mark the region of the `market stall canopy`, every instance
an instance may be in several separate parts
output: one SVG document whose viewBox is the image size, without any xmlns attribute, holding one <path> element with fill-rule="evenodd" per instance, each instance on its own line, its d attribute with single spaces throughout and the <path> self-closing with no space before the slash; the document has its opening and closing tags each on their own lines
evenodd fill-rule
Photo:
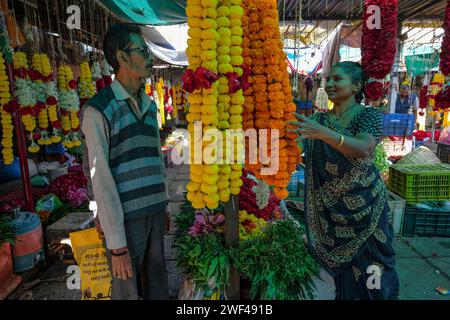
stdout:
<svg viewBox="0 0 450 320">
<path fill-rule="evenodd" d="M 364 0 L 278 0 L 278 8 L 281 21 L 295 21 L 301 11 L 302 20 L 357 20 L 361 19 L 363 10 Z M 419 20 L 442 20 L 443 18 L 447 1 L 439 0 L 399 0 L 399 18 L 401 21 L 414 19 Z"/>
<path fill-rule="evenodd" d="M 186 13 L 185 15 L 186 0 L 130 0 L 99 0 L 115 14 L 125 20 L 139 24 L 154 25 L 166 25 L 177 24 L 186 22 Z"/>
<path fill-rule="evenodd" d="M 188 27 L 185 23 L 180 25 L 160 26 L 153 27 L 147 26 L 142 28 L 144 37 L 148 45 L 156 57 L 172 65 L 184 66 L 188 66 L 188 59 L 186 53 L 188 35 L 187 31 Z"/>
</svg>

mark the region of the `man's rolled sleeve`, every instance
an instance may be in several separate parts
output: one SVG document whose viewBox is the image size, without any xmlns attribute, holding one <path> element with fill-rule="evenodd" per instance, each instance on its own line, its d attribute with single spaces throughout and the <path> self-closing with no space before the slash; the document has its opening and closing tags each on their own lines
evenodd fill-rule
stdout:
<svg viewBox="0 0 450 320">
<path fill-rule="evenodd" d="M 96 210 L 94 210 L 94 214 L 98 214 L 99 221 L 105 236 L 107 247 L 110 250 L 122 248 L 127 246 L 124 223 L 124 214 L 118 191 L 109 166 L 109 136 L 106 121 L 101 113 L 94 108 L 87 106 L 83 112 L 82 131 L 84 135 L 88 153 L 90 175 L 95 203 Z"/>
</svg>

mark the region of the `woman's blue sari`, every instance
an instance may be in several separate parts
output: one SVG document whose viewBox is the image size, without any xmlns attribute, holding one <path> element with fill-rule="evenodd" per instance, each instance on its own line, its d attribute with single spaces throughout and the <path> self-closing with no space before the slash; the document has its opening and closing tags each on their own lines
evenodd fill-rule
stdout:
<svg viewBox="0 0 450 320">
<path fill-rule="evenodd" d="M 337 291 L 337 299 L 398 299 L 399 283 L 395 268 L 395 254 L 392 246 L 394 237 L 393 229 L 388 220 L 387 190 L 373 162 L 373 155 L 367 159 L 353 159 L 343 154 L 321 140 L 306 140 L 304 144 L 306 171 L 306 199 L 305 204 L 309 246 L 313 254 L 328 272 L 334 277 Z M 354 136 L 359 133 L 369 133 L 377 139 L 381 136 L 381 113 L 374 108 L 365 108 L 344 128 L 325 114 L 314 114 L 311 118 L 331 129 L 345 136 Z"/>
</svg>

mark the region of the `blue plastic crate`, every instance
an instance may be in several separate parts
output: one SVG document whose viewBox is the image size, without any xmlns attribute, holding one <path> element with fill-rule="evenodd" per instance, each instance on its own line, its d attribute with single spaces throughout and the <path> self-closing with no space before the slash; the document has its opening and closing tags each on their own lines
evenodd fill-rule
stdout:
<svg viewBox="0 0 450 320">
<path fill-rule="evenodd" d="M 307 101 L 295 101 L 297 108 L 297 110 L 302 109 L 313 109 L 313 101 L 309 101 L 311 100 Z"/>
<path fill-rule="evenodd" d="M 408 137 L 412 136 L 414 130 L 415 124 L 415 115 L 409 114 L 384 114 L 383 119 L 383 136 L 404 137 Z"/>
</svg>

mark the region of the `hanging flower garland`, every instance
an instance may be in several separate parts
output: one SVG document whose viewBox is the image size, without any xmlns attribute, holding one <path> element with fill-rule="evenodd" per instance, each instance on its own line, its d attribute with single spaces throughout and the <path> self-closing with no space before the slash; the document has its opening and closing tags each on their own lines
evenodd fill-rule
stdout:
<svg viewBox="0 0 450 320">
<path fill-rule="evenodd" d="M 40 129 L 40 137 L 37 141 L 39 145 L 49 145 L 53 143 L 51 139 L 49 138 L 47 129 L 49 128 L 49 120 L 48 109 L 46 104 L 47 94 L 47 84 L 51 81 L 52 75 L 52 71 L 49 59 L 48 59 L 47 55 L 43 54 L 35 53 L 32 58 L 32 67 L 31 71 L 33 83 L 37 101 L 37 105 L 39 106 L 38 122 Z"/>
<path fill-rule="evenodd" d="M 61 112 L 61 123 L 64 135 L 63 144 L 68 149 L 81 145 L 81 143 L 78 132 L 79 126 L 78 114 L 80 105 L 80 101 L 76 90 L 77 86 L 77 82 L 74 78 L 72 69 L 67 65 L 62 65 L 58 67 L 58 81 L 59 97 Z"/>
<path fill-rule="evenodd" d="M 13 149 L 13 131 L 12 114 L 17 111 L 17 102 L 15 108 L 11 108 L 15 105 L 11 104 L 10 83 L 6 71 L 6 63 L 2 52 L 0 52 L 0 104 L 1 118 L 2 138 L 1 142 L 3 163 L 4 165 L 8 165 L 12 164 L 14 160 Z"/>
<path fill-rule="evenodd" d="M 158 103 L 158 107 L 160 114 L 161 125 L 164 125 L 165 123 L 165 117 L 164 98 L 164 82 L 162 78 L 160 78 L 156 85 L 156 90 Z"/>
<path fill-rule="evenodd" d="M 173 118 L 176 119 L 178 118 L 178 103 L 179 105 L 178 98 L 178 93 L 179 93 L 177 85 L 172 85 L 170 92 L 171 98 L 172 96 L 173 110 Z"/>
<path fill-rule="evenodd" d="M 384 88 L 383 84 L 384 78 L 388 75 L 392 68 L 396 53 L 396 45 L 398 22 L 397 18 L 398 14 L 398 0 L 366 0 L 364 8 L 363 21 L 362 48 L 362 64 L 365 74 L 369 79 L 365 89 L 365 96 L 370 101 L 378 100 L 384 95 Z M 380 8 L 381 16 L 381 26 L 378 30 L 377 28 L 369 29 L 369 19 L 373 19 L 372 14 L 367 12 L 368 7 L 373 5 Z"/>
<path fill-rule="evenodd" d="M 97 92 L 103 89 L 106 85 L 105 86 L 105 81 L 102 76 L 100 64 L 98 61 L 94 61 L 92 65 L 92 69 L 91 74 L 92 72 L 92 78 L 94 81 L 96 85 L 96 90 Z"/>
<path fill-rule="evenodd" d="M 85 61 L 81 63 L 80 68 L 79 88 L 80 106 L 83 106 L 87 101 L 88 100 L 95 95 L 95 87 L 93 82 L 93 78 L 89 65 L 90 64 L 86 61 Z"/>
<path fill-rule="evenodd" d="M 226 129 L 242 129 L 242 104 L 244 103 L 243 92 L 239 85 L 230 86 L 229 78 L 236 78 L 242 76 L 242 70 L 241 66 L 243 61 L 241 54 L 242 35 L 241 20 L 243 13 L 240 0 L 219 1 L 215 0 L 197 1 L 188 1 L 186 11 L 188 17 L 189 33 L 187 54 L 189 61 L 189 68 L 183 76 L 183 89 L 190 93 L 188 97 L 189 105 L 189 112 L 186 117 L 191 138 L 194 137 L 194 125 L 195 121 L 201 121 L 205 131 L 211 128 Z M 214 209 L 218 207 L 220 201 L 227 202 L 232 194 L 239 194 L 241 186 L 242 164 L 191 164 L 191 182 L 188 185 L 188 200 L 192 202 L 193 207 Z M 232 156 L 235 161 L 241 152 L 242 146 L 233 141 L 233 145 L 224 144 L 223 154 Z M 191 163 L 195 160 L 195 147 L 202 141 L 191 141 Z M 225 131 L 222 131 L 223 141 L 226 141 Z M 230 154 L 233 149 L 235 154 Z"/>
<path fill-rule="evenodd" d="M 105 86 L 107 86 L 111 84 L 112 83 L 112 79 L 110 70 L 110 66 L 106 60 L 107 59 L 103 59 L 101 63 L 101 72 L 104 82 Z"/>
<path fill-rule="evenodd" d="M 257 178 L 265 181 L 268 185 L 273 186 L 275 195 L 281 199 L 287 198 L 288 193 L 286 189 L 289 182 L 291 173 L 296 170 L 296 164 L 301 160 L 300 151 L 295 140 L 297 134 L 287 131 L 287 122 L 295 119 L 293 113 L 296 109 L 293 99 L 288 73 L 280 70 L 287 70 L 286 56 L 284 52 L 278 26 L 278 14 L 276 1 L 250 0 L 243 0 L 245 14 L 243 20 L 244 32 L 243 53 L 245 66 L 251 70 L 250 87 L 244 91 L 245 99 L 243 118 L 245 128 L 267 129 L 267 146 L 260 145 L 257 150 L 249 149 L 247 154 L 261 154 L 260 150 L 268 150 L 268 157 L 274 156 L 279 158 L 279 171 L 273 175 L 263 175 L 261 170 L 267 166 L 259 158 L 257 164 L 248 163 L 246 167 L 255 174 Z M 272 141 L 272 129 L 278 129 L 280 139 Z M 279 147 L 276 155 L 271 154 L 272 143 L 278 143 Z"/>
<path fill-rule="evenodd" d="M 439 95 L 442 91 L 444 86 L 445 81 L 445 77 L 444 75 L 440 73 L 436 73 L 433 77 L 433 78 L 428 90 L 428 105 L 433 109 L 427 113 L 431 116 L 434 116 L 436 121 L 440 121 L 441 117 L 440 116 L 441 112 L 440 111 L 439 103 L 437 103 L 438 99 L 441 96 Z"/>
<path fill-rule="evenodd" d="M 18 100 L 18 104 L 20 105 L 20 111 L 22 122 L 25 126 L 25 130 L 29 132 L 30 145 L 27 150 L 31 153 L 37 153 L 40 149 L 39 145 L 34 141 L 40 138 L 39 134 L 34 132 L 36 125 L 35 117 L 41 109 L 42 105 L 37 105 L 36 97 L 33 88 L 33 84 L 29 77 L 30 73 L 28 67 L 27 58 L 25 52 L 14 52 L 13 62 L 14 64 L 15 86 L 15 95 Z"/>
</svg>

